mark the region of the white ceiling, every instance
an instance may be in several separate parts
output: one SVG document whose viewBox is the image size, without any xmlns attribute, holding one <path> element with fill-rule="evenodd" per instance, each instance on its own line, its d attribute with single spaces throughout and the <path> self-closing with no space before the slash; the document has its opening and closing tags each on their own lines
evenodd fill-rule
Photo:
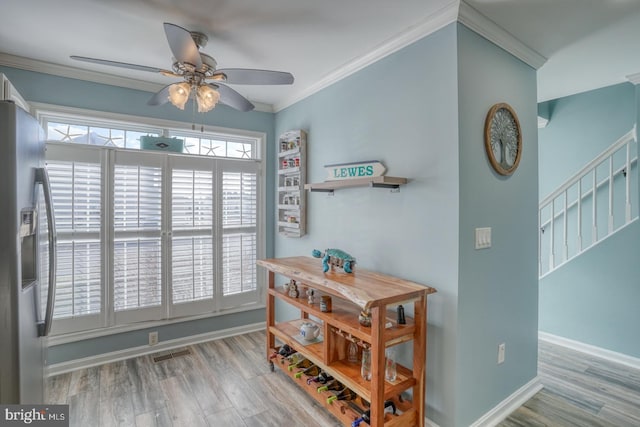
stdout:
<svg viewBox="0 0 640 427">
<path fill-rule="evenodd" d="M 538 71 L 538 101 L 544 101 L 626 81 L 626 77 L 640 72 L 640 0 L 466 0 L 469 4 L 549 60 Z"/>
<path fill-rule="evenodd" d="M 437 19 L 457 14 L 458 1 L 446 0 L 322 0 L 9 0 L 3 3 L 0 30 L 0 52 L 7 54 L 159 84 L 170 84 L 170 78 L 155 74 L 78 62 L 68 58 L 72 54 L 170 69 L 171 56 L 161 23 L 169 22 L 208 34 L 210 42 L 202 50 L 215 58 L 220 68 L 253 68 L 289 71 L 297 78 L 293 86 L 237 86 L 233 87 L 254 102 L 279 106 L 284 106 L 316 88 L 328 79 L 365 62 L 370 54 Z M 522 42 L 548 59 L 538 73 L 539 100 L 545 100 L 625 81 L 626 76 L 640 72 L 640 56 L 636 45 L 640 39 L 640 0 L 466 0 L 469 4 Z"/>
</svg>

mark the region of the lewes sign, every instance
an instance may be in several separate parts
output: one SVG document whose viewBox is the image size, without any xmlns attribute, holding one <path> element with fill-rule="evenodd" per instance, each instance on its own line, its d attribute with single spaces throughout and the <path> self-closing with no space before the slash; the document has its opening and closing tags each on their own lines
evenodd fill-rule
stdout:
<svg viewBox="0 0 640 427">
<path fill-rule="evenodd" d="M 374 161 L 367 161 L 347 163 L 327 165 L 325 165 L 325 170 L 327 171 L 328 175 L 326 179 L 328 181 L 375 177 L 384 175 L 386 169 L 381 162 L 373 160 Z"/>
</svg>

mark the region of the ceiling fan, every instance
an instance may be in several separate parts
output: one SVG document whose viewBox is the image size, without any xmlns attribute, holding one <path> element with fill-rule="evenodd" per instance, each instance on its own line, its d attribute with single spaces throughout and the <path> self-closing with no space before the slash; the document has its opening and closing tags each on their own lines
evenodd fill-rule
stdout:
<svg viewBox="0 0 640 427">
<path fill-rule="evenodd" d="M 217 64 L 213 57 L 199 51 L 209 41 L 207 36 L 201 32 L 189 31 L 179 26 L 169 23 L 164 23 L 164 30 L 171 50 L 175 59 L 171 71 L 154 67 L 79 56 L 70 56 L 75 60 L 98 64 L 158 73 L 171 77 L 182 78 L 180 82 L 169 84 L 150 98 L 147 105 L 161 105 L 169 101 L 179 109 L 183 109 L 192 95 L 200 113 L 212 110 L 218 102 L 240 111 L 246 112 L 254 109 L 254 105 L 242 95 L 227 85 L 232 84 L 257 85 L 278 85 L 293 84 L 294 78 L 292 74 L 285 72 L 265 70 L 236 68 L 217 69 Z"/>
</svg>

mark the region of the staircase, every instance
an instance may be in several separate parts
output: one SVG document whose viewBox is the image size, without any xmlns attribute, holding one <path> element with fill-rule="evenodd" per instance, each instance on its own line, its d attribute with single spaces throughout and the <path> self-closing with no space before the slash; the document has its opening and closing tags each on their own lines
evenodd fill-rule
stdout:
<svg viewBox="0 0 640 427">
<path fill-rule="evenodd" d="M 637 159 L 638 151 L 636 131 L 635 127 L 590 162 L 553 192 L 542 200 L 539 205 L 539 277 L 541 278 L 555 270 L 609 236 L 625 227 L 638 219 L 638 176 Z"/>
</svg>

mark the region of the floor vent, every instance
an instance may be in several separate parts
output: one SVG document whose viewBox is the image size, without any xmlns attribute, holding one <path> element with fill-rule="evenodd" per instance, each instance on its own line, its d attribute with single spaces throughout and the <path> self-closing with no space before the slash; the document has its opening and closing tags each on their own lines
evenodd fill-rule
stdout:
<svg viewBox="0 0 640 427">
<path fill-rule="evenodd" d="M 152 356 L 153 363 L 158 363 L 167 360 L 180 357 L 187 356 L 192 354 L 190 349 L 186 348 L 182 349 L 177 349 L 170 352 L 164 354 L 160 354 Z"/>
</svg>

